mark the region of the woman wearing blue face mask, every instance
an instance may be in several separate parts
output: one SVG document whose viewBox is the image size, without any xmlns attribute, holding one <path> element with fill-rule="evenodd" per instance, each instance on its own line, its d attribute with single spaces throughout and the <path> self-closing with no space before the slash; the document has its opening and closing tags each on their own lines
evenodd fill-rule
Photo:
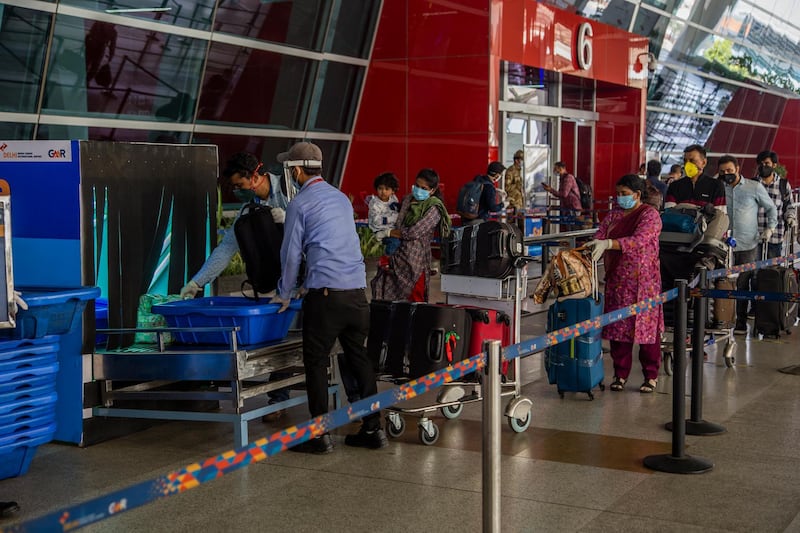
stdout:
<svg viewBox="0 0 800 533">
<path fill-rule="evenodd" d="M 651 206 L 642 202 L 645 183 L 638 175 L 625 175 L 616 183 L 617 207 L 600 224 L 594 240 L 586 244 L 592 249 L 593 260 L 603 258 L 605 270 L 605 312 L 616 310 L 648 298 L 657 296 L 661 290 L 659 251 L 659 235 L 661 231 L 661 221 L 658 211 Z M 639 358 L 644 376 L 644 381 L 639 390 L 643 393 L 653 393 L 656 387 L 661 358 L 660 336 L 664 329 L 662 307 L 658 307 L 606 326 L 603 330 L 603 338 L 609 339 L 615 374 L 610 387 L 612 391 L 622 391 L 631 371 L 634 344 L 639 344 Z"/>
<path fill-rule="evenodd" d="M 397 251 L 389 257 L 387 266 L 378 270 L 378 275 L 371 281 L 372 298 L 384 300 L 402 300 L 422 302 L 428 299 L 429 276 L 432 263 L 431 242 L 437 229 L 442 237 L 449 235 L 451 227 L 451 220 L 438 192 L 439 178 L 434 169 L 421 169 L 417 176 L 411 193 L 403 199 L 397 221 L 397 225 L 388 236 L 400 239 L 401 243 Z"/>
</svg>

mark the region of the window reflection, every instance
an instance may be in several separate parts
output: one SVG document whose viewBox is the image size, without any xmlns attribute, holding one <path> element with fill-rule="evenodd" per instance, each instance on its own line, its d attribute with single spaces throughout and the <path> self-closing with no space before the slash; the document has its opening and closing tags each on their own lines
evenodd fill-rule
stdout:
<svg viewBox="0 0 800 533">
<path fill-rule="evenodd" d="M 339 132 L 347 132 L 351 130 L 363 74 L 363 67 L 341 63 L 326 62 L 322 63 L 316 83 L 316 88 L 309 119 L 308 130 Z"/>
<path fill-rule="evenodd" d="M 205 49 L 205 42 L 97 21 L 86 20 L 59 15 L 56 22 L 43 109 L 58 113 L 87 113 L 93 115 L 155 119 L 177 122 L 190 122 L 193 115 L 197 90 L 197 82 Z"/>
<path fill-rule="evenodd" d="M 670 18 L 649 10 L 641 5 L 634 25 L 633 32 L 649 38 L 649 49 L 657 58 L 660 52 L 662 43 L 666 34 Z"/>
<path fill-rule="evenodd" d="M 556 105 L 556 73 L 533 67 L 529 67 L 519 63 L 509 62 L 504 62 L 503 67 L 507 82 L 504 100 L 508 101 L 538 105 Z"/>
<path fill-rule="evenodd" d="M 372 39 L 372 29 L 376 23 L 378 11 L 380 4 L 379 0 L 336 0 L 333 7 L 325 50 L 332 53 L 363 58 L 367 57 Z"/>
<path fill-rule="evenodd" d="M 235 2 L 228 1 L 220 3 L 214 21 L 214 30 L 235 35 L 290 45 L 309 50 L 321 51 L 325 25 L 329 17 L 330 1 L 316 0 L 265 1 L 261 0 L 239 0 Z"/>
<path fill-rule="evenodd" d="M 27 140 L 31 139 L 33 135 L 34 125 L 32 124 L 28 124 L 12 122 L 0 122 L 0 139 L 11 140 Z"/>
<path fill-rule="evenodd" d="M 46 13 L 0 4 L 0 63 L 3 67 L 0 71 L 0 110 L 10 112 L 35 112 L 40 88 L 41 74 L 43 68 L 47 37 L 50 25 L 50 16 Z"/>
<path fill-rule="evenodd" d="M 213 42 L 208 55 L 205 77 L 200 97 L 200 107 L 198 111 L 198 121 L 232 124 L 255 124 L 292 129 L 305 129 L 309 98 L 318 62 L 303 58 Z"/>
<path fill-rule="evenodd" d="M 210 23 L 214 8 L 215 0 L 157 0 L 145 3 L 137 0 L 61 0 L 62 4 L 69 5 L 116 15 L 150 20 L 170 25 L 205 30 L 210 29 Z"/>
</svg>

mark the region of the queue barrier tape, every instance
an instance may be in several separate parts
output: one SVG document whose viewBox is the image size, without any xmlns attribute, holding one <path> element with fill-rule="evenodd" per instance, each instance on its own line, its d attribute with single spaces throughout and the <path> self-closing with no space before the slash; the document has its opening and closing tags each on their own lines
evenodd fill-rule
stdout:
<svg viewBox="0 0 800 533">
<path fill-rule="evenodd" d="M 702 289 L 693 289 L 689 291 L 690 297 L 706 297 L 724 299 L 743 299 L 757 301 L 771 301 L 794 302 L 800 302 L 800 293 L 776 292 L 745 291 L 731 290 Z"/>
<path fill-rule="evenodd" d="M 242 448 L 228 451 L 169 473 L 45 515 L 0 530 L 5 533 L 16 533 L 46 531 L 71 531 L 166 497 L 181 493 L 229 473 L 277 454 L 289 448 L 403 401 L 408 400 L 481 369 L 485 366 L 486 354 L 481 353 L 424 376 L 297 425 L 256 440 Z M 509 360 L 539 352 L 548 347 L 656 307 L 677 297 L 679 289 L 675 288 L 634 304 L 503 349 L 503 358 Z"/>
</svg>

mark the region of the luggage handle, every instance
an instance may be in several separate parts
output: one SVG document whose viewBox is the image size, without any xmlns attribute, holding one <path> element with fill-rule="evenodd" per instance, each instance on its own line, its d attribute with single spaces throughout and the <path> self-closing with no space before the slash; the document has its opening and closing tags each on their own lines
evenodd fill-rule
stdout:
<svg viewBox="0 0 800 533">
<path fill-rule="evenodd" d="M 593 256 L 590 252 L 589 256 L 591 264 L 591 286 L 591 296 L 595 301 L 599 301 L 599 288 L 598 265 L 599 261 L 594 260 Z M 589 249 L 584 245 L 577 247 L 574 250 L 582 253 L 583 252 Z"/>
<path fill-rule="evenodd" d="M 434 328 L 429 331 L 426 344 L 427 350 L 427 358 L 433 363 L 441 363 L 444 357 L 443 353 L 445 333 L 444 329 L 440 328 Z"/>
<path fill-rule="evenodd" d="M 498 246 L 491 246 L 492 251 L 488 257 L 489 259 L 504 258 L 508 256 L 508 238 L 509 234 L 501 229 L 489 232 L 490 241 L 493 245 L 495 242 Z"/>
</svg>

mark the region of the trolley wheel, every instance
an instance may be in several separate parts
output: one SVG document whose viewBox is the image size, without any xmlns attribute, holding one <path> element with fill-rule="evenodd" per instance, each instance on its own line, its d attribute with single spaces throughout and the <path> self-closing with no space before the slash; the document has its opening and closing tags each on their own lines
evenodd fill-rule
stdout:
<svg viewBox="0 0 800 533">
<path fill-rule="evenodd" d="M 557 391 L 559 395 L 559 396 L 562 400 L 565 396 L 564 391 L 563 391 L 559 388 Z"/>
<path fill-rule="evenodd" d="M 726 344 L 723 353 L 723 357 L 726 367 L 731 368 L 735 365 L 735 353 L 736 343 L 729 340 Z"/>
<path fill-rule="evenodd" d="M 601 391 L 605 391 L 606 387 L 604 384 L 605 383 L 600 382 L 599 384 L 599 388 Z"/>
<path fill-rule="evenodd" d="M 663 355 L 663 363 L 664 371 L 667 376 L 672 376 L 674 372 L 674 357 L 672 352 L 665 352 Z"/>
<path fill-rule="evenodd" d="M 452 405 L 446 406 L 441 408 L 441 412 L 444 417 L 448 419 L 454 419 L 460 416 L 462 412 L 463 408 L 463 404 Z"/>
<path fill-rule="evenodd" d="M 588 394 L 589 401 L 593 401 L 594 399 L 594 395 L 592 391 L 587 391 L 587 396 Z"/>
<path fill-rule="evenodd" d="M 434 423 L 430 425 L 432 434 L 429 434 L 423 426 L 419 426 L 419 438 L 422 444 L 430 446 L 436 443 L 439 437 L 439 427 Z"/>
<path fill-rule="evenodd" d="M 406 427 L 404 418 L 400 416 L 395 417 L 394 422 L 391 417 L 386 416 L 386 430 L 389 436 L 396 438 L 401 436 L 404 432 Z"/>
<path fill-rule="evenodd" d="M 524 418 L 517 418 L 512 416 L 507 418 L 509 427 L 516 433 L 521 433 L 528 429 L 532 420 L 531 411 L 529 411 Z"/>
</svg>

